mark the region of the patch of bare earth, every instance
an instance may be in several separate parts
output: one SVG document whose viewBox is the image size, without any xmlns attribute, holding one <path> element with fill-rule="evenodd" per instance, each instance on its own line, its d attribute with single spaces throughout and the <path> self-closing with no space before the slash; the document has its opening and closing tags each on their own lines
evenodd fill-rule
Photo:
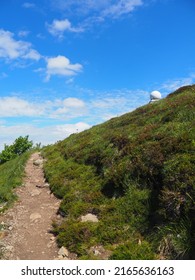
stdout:
<svg viewBox="0 0 195 280">
<path fill-rule="evenodd" d="M 0 237 L 0 240 L 4 247 L 4 258 L 12 260 L 20 259 L 23 260 L 50 260 L 58 258 L 59 249 L 56 244 L 55 237 L 50 232 L 52 225 L 52 220 L 60 219 L 56 214 L 59 207 L 60 201 L 50 193 L 48 184 L 45 181 L 42 165 L 44 161 L 39 153 L 34 153 L 27 162 L 25 170 L 26 175 L 24 179 L 24 185 L 16 189 L 16 193 L 18 197 L 18 201 L 14 204 L 13 208 L 10 209 L 0 217 L 0 224 L 4 226 L 5 230 L 3 236 Z"/>
</svg>

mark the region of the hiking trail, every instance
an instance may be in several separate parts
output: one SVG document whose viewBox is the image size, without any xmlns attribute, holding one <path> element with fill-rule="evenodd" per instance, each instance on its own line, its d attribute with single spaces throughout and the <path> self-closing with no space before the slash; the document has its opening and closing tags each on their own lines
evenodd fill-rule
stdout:
<svg viewBox="0 0 195 280">
<path fill-rule="evenodd" d="M 37 152 L 32 154 L 26 164 L 25 171 L 25 176 L 22 186 L 16 189 L 16 193 L 18 199 L 13 206 L 0 216 L 0 224 L 5 227 L 4 236 L 0 236 L 1 247 L 3 243 L 4 253 L 3 259 L 16 260 L 51 260 L 58 259 L 59 255 L 59 249 L 57 246 L 55 238 L 51 232 L 52 226 L 52 221 L 60 219 L 60 216 L 56 214 L 60 204 L 60 200 L 55 197 L 51 192 L 49 188 L 49 184 L 45 182 L 43 170 L 43 159 L 40 154 Z"/>
</svg>

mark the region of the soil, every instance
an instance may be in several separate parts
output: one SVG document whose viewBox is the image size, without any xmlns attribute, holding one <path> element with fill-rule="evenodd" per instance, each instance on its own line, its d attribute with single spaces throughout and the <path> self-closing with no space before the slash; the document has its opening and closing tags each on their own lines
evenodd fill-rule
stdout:
<svg viewBox="0 0 195 280">
<path fill-rule="evenodd" d="M 3 244 L 4 250 L 4 259 L 17 260 L 53 260 L 57 258 L 59 249 L 57 246 L 55 238 L 51 233 L 52 225 L 52 221 L 60 219 L 60 217 L 56 214 L 59 207 L 60 201 L 50 192 L 49 185 L 45 183 L 45 180 L 42 166 L 43 160 L 39 152 L 32 154 L 26 165 L 24 182 L 22 186 L 16 189 L 16 192 L 18 199 L 14 206 L 0 217 L 0 223 L 4 228 L 3 234 L 0 237 L 1 244 Z"/>
</svg>

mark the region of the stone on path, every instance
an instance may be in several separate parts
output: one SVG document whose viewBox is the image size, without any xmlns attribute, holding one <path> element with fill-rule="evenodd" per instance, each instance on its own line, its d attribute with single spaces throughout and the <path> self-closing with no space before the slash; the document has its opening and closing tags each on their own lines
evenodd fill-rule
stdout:
<svg viewBox="0 0 195 280">
<path fill-rule="evenodd" d="M 44 160 L 42 159 L 36 159 L 38 160 L 34 160 L 33 163 L 35 166 L 41 166 L 42 165 Z"/>
<path fill-rule="evenodd" d="M 30 215 L 30 220 L 33 221 L 40 219 L 41 219 L 41 215 L 38 213 L 34 213 Z"/>
</svg>

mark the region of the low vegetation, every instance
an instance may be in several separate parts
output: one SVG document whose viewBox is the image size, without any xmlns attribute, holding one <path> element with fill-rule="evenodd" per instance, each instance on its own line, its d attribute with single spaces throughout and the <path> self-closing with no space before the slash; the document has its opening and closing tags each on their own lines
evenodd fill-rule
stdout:
<svg viewBox="0 0 195 280">
<path fill-rule="evenodd" d="M 9 206 L 16 198 L 15 193 L 14 195 L 13 189 L 22 184 L 22 180 L 24 175 L 25 164 L 30 154 L 29 150 L 33 147 L 33 142 L 28 139 L 28 136 L 23 137 L 21 136 L 16 139 L 12 145 L 5 145 L 3 150 L 0 154 L 0 212 Z"/>
<path fill-rule="evenodd" d="M 43 154 L 47 160 L 45 164 L 45 173 L 53 191 L 62 201 L 59 211 L 65 220 L 60 225 L 54 224 L 54 229 L 59 245 L 67 247 L 71 252 L 76 253 L 80 259 L 93 259 L 90 248 L 94 246 L 102 246 L 111 252 L 109 259 L 195 259 L 195 179 L 194 175 L 195 157 L 195 86 L 189 86 L 180 89 L 158 102 L 146 105 L 132 112 L 106 122 L 81 133 L 72 135 L 66 139 L 43 149 Z M 80 217 L 88 213 L 96 214 L 99 219 L 99 223 L 81 222 Z"/>
<path fill-rule="evenodd" d="M 16 197 L 13 191 L 16 187 L 21 185 L 22 183 L 22 179 L 24 175 L 24 170 L 25 164 L 29 156 L 29 152 L 27 152 L 22 155 L 21 156 L 0 165 L 0 212 L 4 210 L 6 208 L 16 199 Z"/>
</svg>

